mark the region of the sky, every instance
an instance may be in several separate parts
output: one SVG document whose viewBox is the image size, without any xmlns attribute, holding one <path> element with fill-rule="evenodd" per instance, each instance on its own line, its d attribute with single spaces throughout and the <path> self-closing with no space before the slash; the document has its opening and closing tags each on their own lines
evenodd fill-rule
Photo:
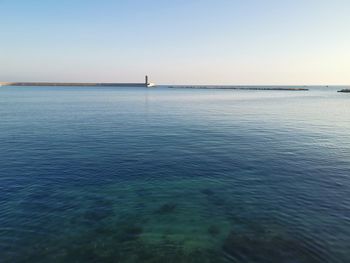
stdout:
<svg viewBox="0 0 350 263">
<path fill-rule="evenodd" d="M 147 73 L 156 84 L 221 84 L 244 85 L 343 85 L 350 84 L 350 0 L 344 0 L 21 0 L 0 0 L 0 81 L 50 81 L 105 82 L 142 82 Z"/>
</svg>

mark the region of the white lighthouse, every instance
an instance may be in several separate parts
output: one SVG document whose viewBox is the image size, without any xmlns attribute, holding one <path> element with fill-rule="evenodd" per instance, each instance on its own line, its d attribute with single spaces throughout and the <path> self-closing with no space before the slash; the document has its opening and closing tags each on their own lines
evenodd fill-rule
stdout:
<svg viewBox="0 0 350 263">
<path fill-rule="evenodd" d="M 148 75 L 146 75 L 145 78 L 145 86 L 148 87 L 152 87 L 156 85 L 154 83 L 150 83 L 149 80 Z"/>
</svg>

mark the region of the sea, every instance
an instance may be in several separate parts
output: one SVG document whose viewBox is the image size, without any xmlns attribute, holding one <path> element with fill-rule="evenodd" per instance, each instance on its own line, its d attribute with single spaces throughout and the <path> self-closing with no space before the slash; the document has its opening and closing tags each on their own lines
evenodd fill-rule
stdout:
<svg viewBox="0 0 350 263">
<path fill-rule="evenodd" d="M 350 262 L 350 94 L 336 92 L 345 87 L 308 87 L 310 91 L 193 89 L 169 88 L 165 86 L 152 88 L 110 87 L 4 87 L 0 88 L 0 263 L 63 262 L 67 263 L 140 262 L 151 263 L 212 262 L 277 263 Z"/>
</svg>

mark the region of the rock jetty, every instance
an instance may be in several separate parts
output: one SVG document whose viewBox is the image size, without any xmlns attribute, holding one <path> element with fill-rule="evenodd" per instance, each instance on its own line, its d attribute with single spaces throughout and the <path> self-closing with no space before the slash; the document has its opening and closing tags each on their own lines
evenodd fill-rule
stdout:
<svg viewBox="0 0 350 263">
<path fill-rule="evenodd" d="M 168 86 L 168 88 L 173 88 L 192 89 L 218 89 L 237 90 L 260 90 L 279 91 L 307 91 L 310 89 L 304 88 L 282 87 L 262 87 L 264 86 L 258 87 L 249 87 L 229 86 L 200 86 L 194 85 L 192 86 Z"/>
</svg>

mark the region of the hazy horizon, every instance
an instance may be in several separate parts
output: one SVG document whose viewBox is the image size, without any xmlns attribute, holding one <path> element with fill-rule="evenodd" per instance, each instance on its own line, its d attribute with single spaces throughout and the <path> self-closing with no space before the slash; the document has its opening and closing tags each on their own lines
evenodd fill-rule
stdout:
<svg viewBox="0 0 350 263">
<path fill-rule="evenodd" d="M 234 1 L 222 0 L 213 2 L 208 0 L 196 1 L 177 0 L 173 1 L 73 1 L 46 2 L 10 0 L 1 0 L 0 5 L 2 12 L 0 19 L 0 82 L 40 81 L 57 82 L 142 82 L 146 74 L 150 75 L 150 80 L 158 84 L 221 85 L 346 85 L 350 83 L 350 37 L 348 33 L 350 24 L 350 2 L 344 0 L 276 1 Z"/>
</svg>

